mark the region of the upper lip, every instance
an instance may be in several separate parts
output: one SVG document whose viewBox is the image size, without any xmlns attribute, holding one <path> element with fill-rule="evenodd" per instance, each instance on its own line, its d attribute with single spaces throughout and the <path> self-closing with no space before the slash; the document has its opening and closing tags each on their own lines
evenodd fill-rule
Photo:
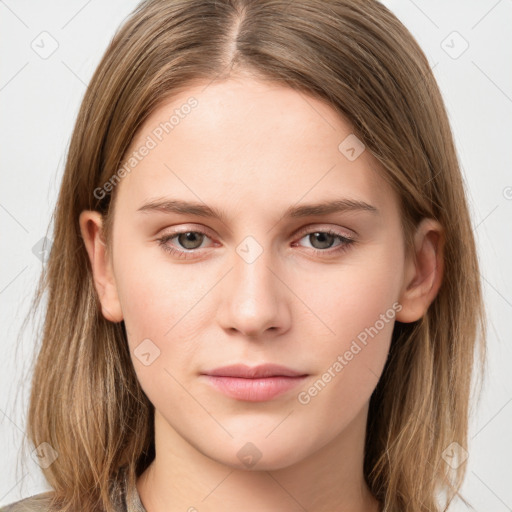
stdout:
<svg viewBox="0 0 512 512">
<path fill-rule="evenodd" d="M 204 372 L 204 374 L 214 376 L 236 377 L 243 378 L 260 378 L 276 376 L 283 376 L 294 377 L 307 375 L 305 373 L 296 371 L 281 365 L 273 364 L 265 364 L 253 367 L 248 366 L 244 364 L 236 364 L 232 365 L 226 366 Z"/>
</svg>

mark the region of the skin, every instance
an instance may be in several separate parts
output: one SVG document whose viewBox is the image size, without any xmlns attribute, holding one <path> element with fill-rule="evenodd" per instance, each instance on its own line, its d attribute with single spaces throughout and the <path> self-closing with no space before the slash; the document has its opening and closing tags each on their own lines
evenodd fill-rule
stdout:
<svg viewBox="0 0 512 512">
<path fill-rule="evenodd" d="M 442 227 L 432 219 L 423 219 L 416 233 L 414 255 L 406 254 L 397 197 L 382 177 L 376 161 L 367 149 L 351 162 L 337 147 L 353 130 L 329 105 L 281 85 L 245 77 L 191 87 L 157 107 L 133 140 L 129 153 L 143 144 L 150 132 L 192 96 L 200 103 L 117 185 L 112 244 L 108 251 L 101 234 L 102 219 L 96 211 L 83 211 L 79 220 L 104 316 L 115 323 L 124 319 L 134 367 L 143 390 L 155 407 L 155 460 L 138 479 L 137 488 L 147 512 L 312 511 L 373 511 L 379 509 L 363 478 L 363 452 L 369 400 L 381 374 L 389 349 L 394 321 L 411 322 L 422 317 L 438 291 L 442 277 Z M 305 384 L 269 401 L 255 403 L 231 398 L 212 388 L 199 374 L 203 371 L 238 362 L 254 366 L 270 361 L 308 374 Z M 402 308 L 306 405 L 298 401 L 298 392 L 310 389 L 365 328 L 372 326 L 396 302 Z M 377 213 L 362 210 L 294 218 L 282 217 L 287 207 L 343 198 L 365 201 L 377 208 Z M 163 197 L 198 202 L 224 210 L 224 220 L 189 214 L 137 211 L 144 203 Z M 205 231 L 188 243 L 184 235 L 165 242 L 193 256 L 187 260 L 165 252 L 157 239 L 174 232 Z M 158 357 L 146 367 L 133 352 L 147 338 L 161 351 Z M 250 441 L 262 456 L 251 468 L 236 455 Z M 356 241 L 336 253 L 343 241 L 335 236 L 320 239 L 312 234 L 329 228 Z M 236 250 L 247 246 L 253 256 L 258 245 L 263 252 L 249 264 Z M 252 236 L 256 244 L 244 246 L 245 237 Z"/>
</svg>

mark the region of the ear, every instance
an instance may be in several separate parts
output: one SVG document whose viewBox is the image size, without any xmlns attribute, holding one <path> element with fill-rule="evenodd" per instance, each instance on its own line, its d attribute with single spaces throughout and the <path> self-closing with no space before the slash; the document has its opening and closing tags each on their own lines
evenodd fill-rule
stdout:
<svg viewBox="0 0 512 512">
<path fill-rule="evenodd" d="M 117 292 L 112 265 L 103 235 L 103 220 L 100 213 L 92 210 L 83 210 L 79 217 L 79 223 L 81 232 L 91 264 L 95 288 L 98 294 L 101 304 L 103 316 L 108 320 L 115 322 L 119 322 L 123 320 L 123 316 Z"/>
<path fill-rule="evenodd" d="M 414 237 L 414 248 L 413 253 L 408 255 L 406 261 L 403 286 L 399 302 L 403 306 L 396 316 L 396 320 L 405 323 L 413 322 L 423 317 L 437 294 L 442 283 L 444 264 L 444 231 L 440 223 L 430 218 L 421 220 Z"/>
</svg>

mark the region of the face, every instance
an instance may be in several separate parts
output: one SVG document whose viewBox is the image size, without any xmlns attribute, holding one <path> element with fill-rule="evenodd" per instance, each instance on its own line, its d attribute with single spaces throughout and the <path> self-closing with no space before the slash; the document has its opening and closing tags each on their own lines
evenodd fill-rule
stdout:
<svg viewBox="0 0 512 512">
<path fill-rule="evenodd" d="M 304 459 L 338 437 L 364 412 L 382 371 L 388 353 L 394 322 L 400 310 L 406 268 L 398 199 L 381 176 L 373 157 L 354 140 L 351 127 L 327 104 L 283 86 L 246 78 L 192 87 L 162 104 L 148 119 L 132 143 L 127 155 L 136 150 L 144 154 L 117 186 L 111 253 L 112 291 L 102 296 L 103 312 L 119 311 L 126 327 L 134 368 L 143 389 L 171 430 L 207 456 L 233 466 L 241 467 L 240 449 L 263 453 L 263 468 L 276 469 Z M 270 363 L 284 366 L 302 376 L 259 379 L 214 378 L 203 375 L 226 365 L 243 364 L 252 367 Z M 339 208 L 313 208 L 309 206 L 336 202 Z M 199 208 L 187 210 L 185 203 L 195 203 Z M 175 114 L 172 129 L 165 124 Z"/>
</svg>

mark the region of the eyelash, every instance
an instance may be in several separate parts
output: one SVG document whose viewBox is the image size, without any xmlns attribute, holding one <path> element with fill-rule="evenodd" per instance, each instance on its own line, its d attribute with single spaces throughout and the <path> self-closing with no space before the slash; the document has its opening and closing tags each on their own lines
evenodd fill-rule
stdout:
<svg viewBox="0 0 512 512">
<path fill-rule="evenodd" d="M 327 254 L 331 255 L 341 253 L 347 250 L 356 240 L 345 236 L 333 230 L 329 229 L 319 230 L 320 229 L 310 230 L 306 229 L 300 231 L 296 236 L 300 236 L 300 239 L 309 234 L 319 233 L 332 235 L 339 239 L 342 243 L 334 248 L 331 248 L 324 250 L 309 248 L 315 255 L 325 256 Z M 201 249 L 195 249 L 186 251 L 180 250 L 168 245 L 167 242 L 180 235 L 186 233 L 197 233 L 202 234 L 208 237 L 208 234 L 203 231 L 195 229 L 197 230 L 186 230 L 175 232 L 169 235 L 165 235 L 157 239 L 163 250 L 179 258 L 186 259 L 194 258 L 194 254 Z"/>
</svg>

